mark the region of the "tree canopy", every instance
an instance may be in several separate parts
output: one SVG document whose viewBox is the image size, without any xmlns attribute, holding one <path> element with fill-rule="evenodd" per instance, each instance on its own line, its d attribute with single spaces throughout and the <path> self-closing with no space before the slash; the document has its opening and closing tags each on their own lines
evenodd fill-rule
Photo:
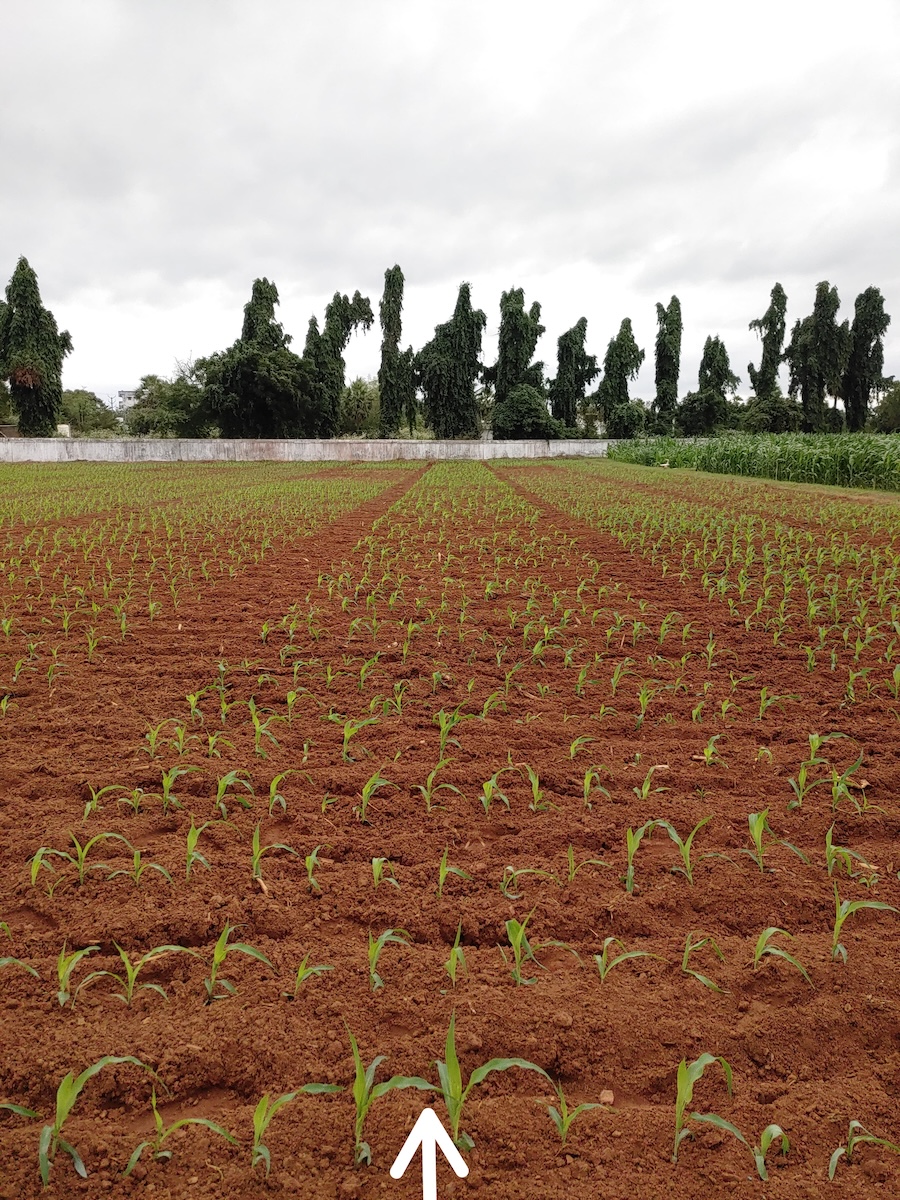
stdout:
<svg viewBox="0 0 900 1200">
<path fill-rule="evenodd" d="M 604 374 L 599 390 L 599 401 L 603 411 L 607 436 L 614 438 L 629 438 L 639 432 L 643 423 L 644 411 L 639 402 L 630 400 L 627 384 L 636 377 L 645 358 L 645 351 L 637 347 L 630 318 L 624 318 L 617 336 L 610 340 L 604 359 Z"/>
<path fill-rule="evenodd" d="M 532 363 L 538 340 L 546 329 L 540 322 L 541 306 L 536 300 L 526 312 L 523 288 L 513 288 L 501 295 L 497 363 L 483 371 L 484 382 L 494 388 L 495 404 L 503 404 L 512 390 L 523 383 L 539 391 L 543 388 L 543 362 Z"/>
<path fill-rule="evenodd" d="M 600 373 L 596 356 L 587 354 L 585 348 L 587 321 L 586 317 L 581 317 L 574 326 L 559 337 L 557 345 L 557 373 L 549 388 L 551 411 L 554 419 L 565 427 L 576 428 L 578 414 L 583 411 L 586 391 Z"/>
<path fill-rule="evenodd" d="M 840 304 L 837 288 L 822 280 L 817 286 L 812 314 L 795 322 L 784 357 L 790 368 L 789 395 L 795 399 L 799 393 L 803 412 L 803 431 L 808 432 L 824 432 L 829 425 L 826 403 L 826 395 L 838 397 L 850 347 L 850 334 L 848 320 L 838 325 L 836 317 Z"/>
<path fill-rule="evenodd" d="M 748 363 L 748 373 L 755 396 L 765 400 L 779 394 L 778 375 L 786 329 L 785 317 L 787 302 L 786 294 L 781 284 L 776 282 L 770 294 L 770 304 L 763 317 L 750 321 L 749 330 L 758 332 L 762 341 L 762 354 L 759 369 Z"/>
<path fill-rule="evenodd" d="M 850 349 L 841 384 L 841 395 L 844 400 L 847 426 L 851 432 L 862 430 L 867 420 L 871 396 L 881 381 L 884 364 L 883 338 L 890 324 L 890 316 L 885 312 L 883 296 L 877 287 L 869 287 L 856 298 L 854 316 L 850 331 Z"/>
<path fill-rule="evenodd" d="M 653 428 L 662 433 L 671 433 L 678 403 L 678 381 L 680 373 L 681 346 L 683 325 L 680 302 L 677 296 L 673 295 L 667 308 L 661 303 L 656 304 L 658 327 L 655 348 L 655 372 L 656 396 L 652 406 Z"/>
<path fill-rule="evenodd" d="M 11 404 L 18 417 L 19 428 L 24 436 L 49 436 L 56 432 L 62 406 L 62 360 L 72 349 L 72 340 L 68 331 L 59 332 L 53 313 L 43 307 L 36 275 L 25 257 L 21 257 L 6 289 L 6 304 L 0 304 L 0 376 L 9 382 Z"/>
<path fill-rule="evenodd" d="M 726 347 L 718 336 L 708 336 L 705 342 L 698 377 L 698 390 L 687 394 L 678 412 L 678 424 L 682 431 L 689 436 L 707 435 L 728 423 L 728 408 L 727 395 L 732 394 L 740 381 L 731 369 Z"/>
<path fill-rule="evenodd" d="M 403 419 L 409 421 L 411 433 L 415 423 L 415 388 L 412 346 L 401 352 L 399 346 L 402 333 L 402 315 L 404 276 L 398 264 L 385 271 L 384 293 L 379 307 L 380 324 L 382 329 L 381 364 L 378 373 L 378 385 L 380 397 L 380 411 L 379 432 L 381 437 L 396 437 Z"/>
<path fill-rule="evenodd" d="M 480 362 L 482 339 L 487 319 L 483 310 L 472 308 L 470 283 L 462 282 L 453 315 L 449 321 L 437 326 L 433 337 L 419 352 L 415 360 L 416 378 L 424 396 L 425 419 L 437 438 L 447 438 L 476 436 L 479 431 L 478 406 L 475 393 L 475 384 L 482 370 Z"/>
<path fill-rule="evenodd" d="M 312 426 L 304 436 L 333 437 L 339 428 L 341 396 L 344 390 L 346 365 L 343 355 L 352 334 L 359 327 L 368 330 L 374 324 L 374 317 L 369 300 L 356 291 L 351 299 L 347 295 L 336 292 L 326 308 L 324 322 L 321 332 L 315 315 L 310 320 L 303 357 L 307 370 L 311 372 L 314 401 L 311 413 Z"/>
</svg>

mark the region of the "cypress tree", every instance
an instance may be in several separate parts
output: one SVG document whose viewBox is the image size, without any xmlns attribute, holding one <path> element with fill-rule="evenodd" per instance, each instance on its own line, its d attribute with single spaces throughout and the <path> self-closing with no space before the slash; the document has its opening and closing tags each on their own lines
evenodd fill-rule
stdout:
<svg viewBox="0 0 900 1200">
<path fill-rule="evenodd" d="M 778 384 L 778 371 L 782 358 L 782 351 L 786 329 L 785 317 L 787 300 L 786 294 L 781 284 L 776 282 L 770 294 L 770 305 L 763 317 L 749 322 L 749 329 L 759 332 L 762 340 L 762 356 L 758 371 L 752 364 L 748 364 L 748 372 L 755 397 L 765 400 L 780 394 Z"/>
<path fill-rule="evenodd" d="M 380 421 L 379 432 L 381 437 L 396 437 L 403 417 L 409 420 L 410 408 L 415 406 L 415 392 L 412 368 L 413 353 L 411 348 L 401 352 L 399 346 L 402 330 L 402 313 L 404 277 L 399 264 L 385 271 L 385 287 L 379 310 L 382 333 L 381 364 L 378 374 L 380 397 Z M 413 414 L 411 432 L 414 428 L 415 418 Z"/>
<path fill-rule="evenodd" d="M 73 349 L 69 331 L 59 332 L 55 318 L 42 304 L 36 275 L 25 258 L 21 257 L 6 289 L 6 303 L 0 306 L 0 376 L 9 379 L 11 405 L 18 414 L 20 431 L 26 436 L 49 436 L 56 432 L 62 405 L 62 359 Z"/>
<path fill-rule="evenodd" d="M 678 422 L 682 431 L 689 436 L 702 436 L 713 432 L 716 427 L 725 424 L 728 414 L 726 393 L 733 393 L 740 380 L 732 371 L 726 348 L 718 336 L 708 336 L 705 343 L 698 374 L 698 391 L 687 394 L 678 413 Z"/>
<path fill-rule="evenodd" d="M 425 418 L 437 438 L 477 436 L 479 431 L 478 408 L 475 393 L 475 383 L 481 372 L 480 360 L 482 336 L 487 320 L 484 311 L 471 308 L 471 284 L 464 282 L 460 285 L 454 313 L 449 322 L 436 326 L 434 336 L 419 352 L 414 362 L 419 386 L 424 394 Z"/>
<path fill-rule="evenodd" d="M 680 371 L 681 344 L 683 327 L 680 302 L 677 296 L 672 296 L 668 308 L 660 303 L 656 304 L 658 324 L 655 352 L 655 372 L 656 396 L 652 407 L 653 425 L 658 432 L 671 433 L 678 402 L 678 382 Z"/>
<path fill-rule="evenodd" d="M 320 333 L 317 319 L 313 316 L 310 320 L 303 358 L 315 376 L 315 384 L 317 417 L 315 435 L 333 437 L 338 430 L 340 419 L 340 404 L 345 385 L 346 364 L 343 355 L 352 333 L 359 327 L 368 330 L 375 321 L 369 300 L 356 291 L 352 299 L 336 292 L 326 308 L 324 325 Z"/>
<path fill-rule="evenodd" d="M 803 431 L 808 432 L 823 432 L 829 427 L 825 400 L 827 395 L 838 396 L 850 346 L 849 322 L 845 321 L 839 326 L 835 318 L 840 305 L 837 289 L 823 280 L 817 286 L 813 312 L 810 316 L 796 321 L 784 357 L 790 368 L 789 394 L 793 399 L 800 395 L 803 412 Z"/>
<path fill-rule="evenodd" d="M 588 355 L 585 350 L 587 320 L 582 316 L 573 327 L 559 337 L 557 345 L 557 373 L 550 385 L 550 401 L 553 418 L 570 429 L 576 426 L 578 413 L 583 407 L 586 390 L 600 374 L 595 355 Z"/>
<path fill-rule="evenodd" d="M 645 358 L 645 352 L 636 346 L 630 318 L 624 318 L 617 336 L 610 340 L 604 360 L 604 375 L 599 390 L 599 399 L 603 412 L 607 436 L 614 438 L 626 438 L 634 436 L 640 429 L 643 422 L 643 407 L 629 399 L 628 382 L 636 377 Z"/>
<path fill-rule="evenodd" d="M 854 316 L 850 331 L 850 350 L 841 385 L 841 395 L 844 401 L 848 429 L 852 432 L 863 430 L 867 419 L 871 394 L 881 384 L 884 361 L 883 340 L 891 319 L 884 309 L 884 299 L 878 287 L 869 287 L 856 298 Z"/>
<path fill-rule="evenodd" d="M 543 362 L 532 363 L 538 340 L 546 329 L 540 322 L 541 305 L 535 301 L 526 313 L 524 305 L 524 289 L 514 288 L 501 295 L 498 346 L 498 358 L 496 364 L 483 372 L 485 382 L 494 386 L 495 404 L 503 404 L 513 389 L 523 383 L 540 391 L 543 386 Z"/>
</svg>

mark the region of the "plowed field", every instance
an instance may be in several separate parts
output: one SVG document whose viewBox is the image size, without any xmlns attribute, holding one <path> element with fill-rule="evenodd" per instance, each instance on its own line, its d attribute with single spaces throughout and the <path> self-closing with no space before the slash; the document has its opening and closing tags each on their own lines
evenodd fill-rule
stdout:
<svg viewBox="0 0 900 1200">
<path fill-rule="evenodd" d="M 900 1158 L 879 1142 L 848 1144 L 848 1131 L 900 1142 L 900 761 L 900 508 L 895 499 L 590 462 L 546 465 L 81 467 L 4 469 L 0 548 L 0 1197 L 421 1197 L 418 1158 L 400 1182 L 387 1172 L 426 1104 L 450 1125 L 441 1089 L 450 1023 L 467 1093 L 456 1128 L 470 1174 L 460 1180 L 439 1160 L 439 1196 L 517 1198 L 850 1197 L 897 1194 Z M 58 1086 L 108 1057 L 85 1081 L 64 1123 L 53 1124 Z M 352 1038 L 377 1090 L 357 1127 Z M 292 1097 L 275 1113 L 253 1166 L 254 1112 L 262 1097 Z M 698 1071 L 674 1162 L 679 1063 Z M 547 1109 L 582 1109 L 562 1139 Z M 780 1127 L 759 1167 L 752 1151 L 771 1125 Z"/>
</svg>

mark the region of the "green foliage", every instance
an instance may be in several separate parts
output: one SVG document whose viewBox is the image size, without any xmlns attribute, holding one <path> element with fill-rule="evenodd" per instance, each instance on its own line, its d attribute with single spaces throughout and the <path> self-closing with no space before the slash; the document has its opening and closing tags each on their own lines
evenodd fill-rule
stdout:
<svg viewBox="0 0 900 1200">
<path fill-rule="evenodd" d="M 480 358 L 482 336 L 487 319 L 483 310 L 473 310 L 471 303 L 471 285 L 465 282 L 460 285 L 456 306 L 450 321 L 436 327 L 433 339 L 421 349 L 415 359 L 416 378 L 424 396 L 425 419 L 437 438 L 472 437 L 479 433 L 478 408 L 475 393 L 475 383 L 481 372 Z"/>
<path fill-rule="evenodd" d="M 205 379 L 204 402 L 223 437 L 282 438 L 310 434 L 321 421 L 321 397 L 316 396 L 314 371 L 309 362 L 300 359 L 288 349 L 291 339 L 275 319 L 274 310 L 279 301 L 276 285 L 263 277 L 254 281 L 251 298 L 245 307 L 241 337 L 227 350 L 198 361 L 195 367 Z M 335 400 L 335 414 L 343 385 L 342 378 Z"/>
<path fill-rule="evenodd" d="M 706 338 L 698 375 L 698 391 L 687 394 L 678 412 L 678 424 L 682 432 L 690 436 L 705 436 L 728 423 L 728 405 L 726 393 L 733 393 L 739 382 L 739 377 L 732 372 L 727 350 L 718 336 Z"/>
<path fill-rule="evenodd" d="M 148 374 L 142 378 L 135 395 L 135 403 L 125 413 L 125 428 L 130 435 L 147 436 L 203 437 L 211 431 L 212 419 L 204 401 L 204 378 L 196 362 L 188 361 L 175 363 L 175 371 L 170 379 Z"/>
<path fill-rule="evenodd" d="M 560 437 L 562 433 L 559 423 L 549 414 L 543 394 L 535 387 L 522 383 L 513 388 L 503 401 L 494 402 L 492 418 L 494 438 L 500 440 L 529 439 L 551 439 Z"/>
<path fill-rule="evenodd" d="M 364 434 L 373 435 L 379 430 L 380 418 L 380 394 L 378 382 L 356 377 L 341 393 L 338 433 L 343 434 Z"/>
<path fill-rule="evenodd" d="M 82 389 L 63 391 L 60 415 L 61 421 L 69 424 L 74 433 L 88 433 L 100 430 L 107 431 L 117 431 L 120 426 L 115 414 L 92 392 Z"/>
<path fill-rule="evenodd" d="M 339 427 L 341 398 L 345 385 L 345 362 L 343 355 L 352 334 L 358 328 L 369 329 L 375 321 L 369 300 L 356 291 L 352 298 L 336 292 L 326 308 L 323 329 L 319 330 L 317 319 L 313 316 L 309 323 L 303 358 L 304 365 L 311 375 L 313 404 L 308 421 L 304 422 L 305 436 L 334 436 Z"/>
<path fill-rule="evenodd" d="M 864 429 L 868 415 L 870 396 L 881 380 L 884 362 L 883 340 L 891 319 L 884 309 L 883 296 L 877 287 L 869 287 L 856 298 L 855 313 L 850 330 L 850 350 L 841 385 L 841 393 L 845 406 L 847 427 L 852 433 Z M 2 357 L 2 340 L 0 340 L 0 357 Z"/>
<path fill-rule="evenodd" d="M 796 321 L 784 357 L 790 368 L 790 396 L 795 399 L 799 392 L 801 398 L 804 432 L 827 432 L 829 423 L 825 403 L 827 395 L 838 396 L 850 348 L 849 321 L 844 321 L 839 327 L 835 318 L 840 305 L 837 289 L 823 281 L 817 284 L 813 313 L 804 319 Z"/>
<path fill-rule="evenodd" d="M 73 350 L 71 336 L 67 331 L 59 332 L 53 314 L 42 305 L 36 274 L 25 258 L 21 257 L 6 289 L 6 303 L 0 306 L 0 377 L 9 381 L 11 406 L 18 415 L 19 429 L 24 436 L 49 436 L 55 433 L 62 409 L 62 359 Z"/>
<path fill-rule="evenodd" d="M 381 437 L 394 437 L 398 434 L 401 422 L 405 418 L 410 428 L 410 433 L 414 432 L 416 409 L 415 386 L 413 367 L 413 352 L 411 347 L 401 352 L 399 346 L 402 330 L 402 312 L 404 277 L 399 264 L 385 271 L 385 285 L 379 311 L 382 332 L 381 363 L 378 374 L 378 383 L 381 401 L 378 430 Z"/>
<path fill-rule="evenodd" d="M 600 373 L 596 356 L 586 354 L 585 347 L 587 320 L 583 317 L 558 339 L 557 359 L 558 363 L 556 377 L 550 384 L 549 393 L 552 415 L 560 424 L 575 429 L 579 412 L 584 413 L 586 389 L 591 385 Z"/>
<path fill-rule="evenodd" d="M 879 433 L 895 433 L 900 432 L 900 382 L 891 379 L 884 381 L 886 387 L 879 401 L 872 420 L 872 428 Z M 0 397 L 0 404 L 2 404 L 2 397 Z"/>
<path fill-rule="evenodd" d="M 644 419 L 644 409 L 640 403 L 629 399 L 628 382 L 635 379 L 644 360 L 645 354 L 636 344 L 630 319 L 625 317 L 621 324 L 619 332 L 609 343 L 604 360 L 604 376 L 597 394 L 603 413 L 607 436 L 614 439 L 634 437 L 642 427 Z"/>
<path fill-rule="evenodd" d="M 677 402 L 682 333 L 683 328 L 680 302 L 677 296 L 672 295 L 668 308 L 660 303 L 656 305 L 658 324 L 655 352 L 655 370 L 656 396 L 652 407 L 653 427 L 660 432 L 667 433 L 672 431 Z"/>
<path fill-rule="evenodd" d="M 786 294 L 781 284 L 776 282 L 770 294 L 770 305 L 765 314 L 749 323 L 749 329 L 758 332 L 762 341 L 762 354 L 759 369 L 748 363 L 748 372 L 755 397 L 763 401 L 778 394 L 778 371 L 782 358 L 782 351 L 786 329 L 785 315 L 787 303 Z"/>
<path fill-rule="evenodd" d="M 540 322 L 541 305 L 534 301 L 527 313 L 524 306 L 524 289 L 515 288 L 502 294 L 500 305 L 500 323 L 498 339 L 498 360 L 494 366 L 483 371 L 484 382 L 494 388 L 495 406 L 504 404 L 515 389 L 524 384 L 540 392 L 543 386 L 543 363 L 532 363 L 537 342 L 546 329 Z"/>
</svg>

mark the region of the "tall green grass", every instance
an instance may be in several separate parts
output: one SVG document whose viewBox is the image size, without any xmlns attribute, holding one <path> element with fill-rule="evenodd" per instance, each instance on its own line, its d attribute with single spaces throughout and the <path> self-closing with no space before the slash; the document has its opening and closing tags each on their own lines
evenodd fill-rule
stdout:
<svg viewBox="0 0 900 1200">
<path fill-rule="evenodd" d="M 609 444 L 609 459 L 644 465 L 667 465 L 673 468 L 691 468 L 708 472 L 761 477 L 787 481 L 900 491 L 900 435 L 861 434 L 730 434 L 706 440 L 662 438 L 636 439 Z"/>
</svg>

